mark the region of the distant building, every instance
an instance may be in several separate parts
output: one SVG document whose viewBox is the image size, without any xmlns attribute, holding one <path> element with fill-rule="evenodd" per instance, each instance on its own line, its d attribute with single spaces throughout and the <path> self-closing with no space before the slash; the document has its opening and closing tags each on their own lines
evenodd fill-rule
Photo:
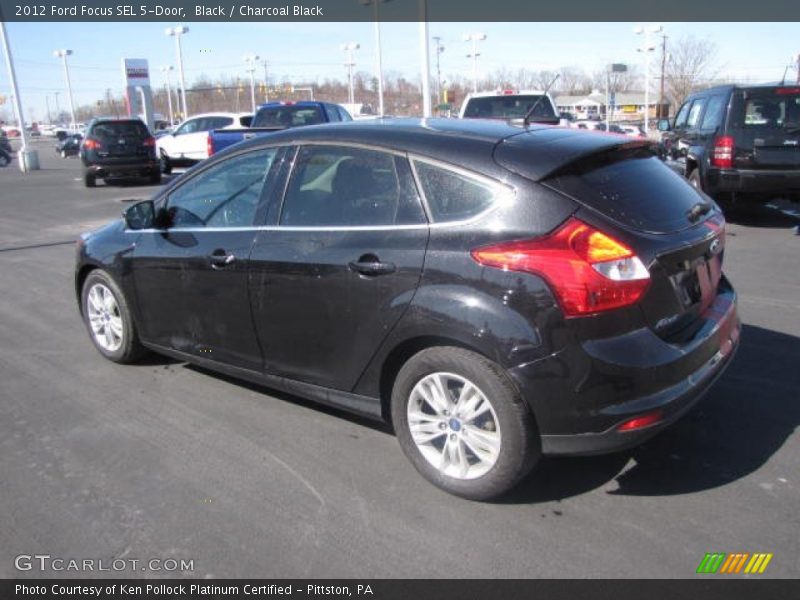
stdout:
<svg viewBox="0 0 800 600">
<path fill-rule="evenodd" d="M 558 111 L 571 113 L 578 119 L 605 119 L 606 113 L 606 93 L 595 90 L 588 95 L 559 95 L 554 98 Z M 610 113 L 611 121 L 644 121 L 645 107 L 645 92 L 618 92 L 614 94 L 613 106 Z M 668 116 L 669 112 L 669 100 L 665 99 L 664 104 L 659 111 L 658 92 L 649 94 L 649 119 L 656 119 L 660 115 Z"/>
</svg>

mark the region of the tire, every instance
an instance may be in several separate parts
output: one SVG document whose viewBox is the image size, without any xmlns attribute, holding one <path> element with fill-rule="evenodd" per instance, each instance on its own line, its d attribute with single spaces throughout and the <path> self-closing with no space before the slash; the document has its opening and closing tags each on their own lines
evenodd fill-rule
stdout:
<svg viewBox="0 0 800 600">
<path fill-rule="evenodd" d="M 501 367 L 488 359 L 468 350 L 452 347 L 433 347 L 417 353 L 400 369 L 392 390 L 391 409 L 395 432 L 402 449 L 417 470 L 433 484 L 452 494 L 474 500 L 487 500 L 500 495 L 514 487 L 535 465 L 541 454 L 541 443 L 532 414 Z M 450 399 L 450 410 L 435 409 L 424 397 L 436 400 L 435 389 L 445 389 Z M 458 403 L 452 401 L 466 389 L 475 390 Z M 410 419 L 416 430 L 416 440 L 411 430 Z"/>
<path fill-rule="evenodd" d="M 157 185 L 161 183 L 162 177 L 162 175 L 160 171 L 155 171 L 150 175 L 149 179 L 149 183 L 153 185 Z"/>
<path fill-rule="evenodd" d="M 703 191 L 702 181 L 700 175 L 699 169 L 697 168 L 691 171 L 688 178 L 688 182 L 699 191 Z"/>
<path fill-rule="evenodd" d="M 144 356 L 147 352 L 140 342 L 127 300 L 115 281 L 104 270 L 96 269 L 88 275 L 83 285 L 81 295 L 81 305 L 84 322 L 93 344 L 102 355 L 113 362 L 125 364 L 135 362 Z"/>
<path fill-rule="evenodd" d="M 86 187 L 95 187 L 96 185 L 96 177 L 88 172 L 84 174 L 84 182 Z"/>
<path fill-rule="evenodd" d="M 173 167 L 167 155 L 162 151 L 160 155 L 160 163 L 161 173 L 169 175 L 172 171 Z"/>
</svg>

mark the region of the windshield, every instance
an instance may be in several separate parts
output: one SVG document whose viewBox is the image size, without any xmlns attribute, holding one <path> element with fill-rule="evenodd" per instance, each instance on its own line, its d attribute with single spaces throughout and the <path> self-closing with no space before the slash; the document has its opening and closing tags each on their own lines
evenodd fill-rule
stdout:
<svg viewBox="0 0 800 600">
<path fill-rule="evenodd" d="M 322 123 L 323 119 L 321 114 L 319 108 L 315 106 L 281 105 L 282 106 L 265 107 L 259 110 L 255 116 L 252 123 L 251 127 L 288 127 L 308 125 Z"/>
<path fill-rule="evenodd" d="M 468 118 L 513 119 L 522 119 L 534 104 L 539 101 L 532 115 L 532 120 L 542 119 L 557 120 L 558 118 L 549 99 L 540 95 L 509 95 L 507 96 L 495 96 L 471 98 L 468 102 L 463 117 Z"/>
</svg>

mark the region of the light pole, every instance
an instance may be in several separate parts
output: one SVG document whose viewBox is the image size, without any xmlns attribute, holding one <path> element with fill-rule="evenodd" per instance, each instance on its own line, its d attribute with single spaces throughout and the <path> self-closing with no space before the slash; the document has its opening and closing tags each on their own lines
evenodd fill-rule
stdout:
<svg viewBox="0 0 800 600">
<path fill-rule="evenodd" d="M 248 72 L 250 79 L 251 105 L 253 114 L 256 112 L 255 87 L 255 76 L 256 64 L 260 57 L 256 55 L 251 54 L 243 56 L 243 60 L 247 65 L 246 71 Z"/>
<path fill-rule="evenodd" d="M 360 44 L 353 42 L 348 42 L 340 46 L 341 50 L 345 52 L 346 57 L 346 61 L 345 65 L 348 70 L 348 84 L 349 88 L 348 103 L 352 105 L 354 103 L 354 97 L 353 68 L 355 65 L 353 51 L 360 49 Z"/>
<path fill-rule="evenodd" d="M 269 92 L 268 71 L 268 67 L 269 63 L 266 59 L 261 62 L 264 69 L 264 82 L 265 102 L 269 102 Z"/>
<path fill-rule="evenodd" d="M 177 26 L 175 27 L 165 29 L 165 34 L 175 38 L 176 42 L 176 48 L 178 63 L 179 80 L 181 96 L 182 120 L 185 120 L 188 116 L 184 73 L 183 64 L 181 38 L 184 34 L 189 33 L 189 28 L 185 26 Z"/>
<path fill-rule="evenodd" d="M 60 118 L 60 108 L 58 98 L 60 94 L 60 92 L 56 91 L 55 93 L 54 91 L 55 101 L 56 119 L 58 120 L 59 124 L 61 123 Z"/>
<path fill-rule="evenodd" d="M 615 63 L 607 65 L 606 72 L 607 79 L 606 84 L 606 131 L 610 133 L 610 116 L 615 104 L 612 100 L 614 93 L 611 87 L 611 75 L 615 73 L 622 73 L 627 72 L 627 65 L 619 63 Z"/>
<path fill-rule="evenodd" d="M 4 21 L 0 21 L 0 39 L 5 55 L 11 89 L 13 97 L 12 100 L 19 126 L 21 139 L 21 147 L 19 153 L 19 167 L 22 172 L 26 172 L 39 169 L 38 154 L 36 150 L 29 149 L 27 145 L 27 135 L 25 129 L 24 115 L 22 109 L 22 104 L 20 99 L 14 64 L 10 46 L 8 39 Z"/>
<path fill-rule="evenodd" d="M 477 42 L 486 40 L 487 36 L 486 33 L 474 32 L 472 33 L 467 33 L 463 34 L 463 41 L 472 42 L 472 54 L 467 54 L 467 58 L 472 58 L 473 62 L 473 92 L 478 92 L 478 62 L 477 60 L 480 55 L 477 50 L 478 49 Z"/>
<path fill-rule="evenodd" d="M 379 16 L 379 4 L 382 2 L 388 2 L 391 0 L 359 0 L 363 6 L 373 6 L 374 24 L 376 47 L 376 76 L 378 83 L 378 101 L 379 105 L 378 109 L 380 117 L 384 115 L 384 98 L 383 85 L 382 62 L 381 30 Z"/>
<path fill-rule="evenodd" d="M 167 66 L 161 66 L 160 69 L 162 73 L 164 73 L 166 80 L 166 88 L 168 101 L 168 105 L 170 128 L 174 125 L 174 116 L 171 92 L 170 72 L 174 69 L 171 65 Z"/>
<path fill-rule="evenodd" d="M 71 121 L 70 129 L 74 131 L 76 127 L 76 122 L 73 97 L 72 92 L 67 57 L 73 54 L 73 51 L 69 49 L 60 49 L 53 52 L 53 55 L 58 58 L 61 58 L 63 62 L 64 72 L 70 109 Z"/>
<path fill-rule="evenodd" d="M 657 33 L 662 31 L 662 25 L 650 25 L 646 26 L 638 26 L 634 29 L 634 33 L 644 36 L 644 45 L 636 50 L 644 54 L 645 72 L 645 95 L 644 122 L 645 134 L 649 135 L 649 86 L 650 82 L 649 73 L 649 60 L 650 52 L 655 51 L 655 45 L 650 43 L 650 33 Z"/>
</svg>

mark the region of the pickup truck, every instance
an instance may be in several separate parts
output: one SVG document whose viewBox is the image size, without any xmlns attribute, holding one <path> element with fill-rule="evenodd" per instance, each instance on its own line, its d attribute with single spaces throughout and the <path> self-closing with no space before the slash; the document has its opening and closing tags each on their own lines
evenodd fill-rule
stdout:
<svg viewBox="0 0 800 600">
<path fill-rule="evenodd" d="M 252 113 L 234 113 L 216 112 L 195 115 L 187 119 L 177 127 L 175 131 L 157 138 L 156 145 L 157 154 L 161 163 L 162 172 L 166 174 L 170 173 L 173 167 L 187 167 L 197 163 L 208 157 L 207 148 L 207 140 L 208 132 L 215 129 L 245 127 L 251 125 Z"/>
<path fill-rule="evenodd" d="M 325 102 L 309 101 L 297 102 L 269 102 L 259 106 L 251 122 L 251 126 L 246 128 L 213 130 L 209 132 L 207 147 L 209 156 L 239 142 L 258 136 L 293 127 L 317 124 L 347 121 L 352 121 L 351 115 L 340 105 Z"/>
</svg>

